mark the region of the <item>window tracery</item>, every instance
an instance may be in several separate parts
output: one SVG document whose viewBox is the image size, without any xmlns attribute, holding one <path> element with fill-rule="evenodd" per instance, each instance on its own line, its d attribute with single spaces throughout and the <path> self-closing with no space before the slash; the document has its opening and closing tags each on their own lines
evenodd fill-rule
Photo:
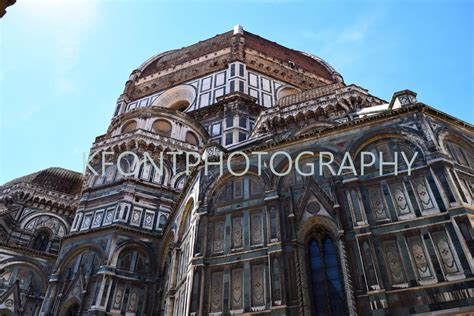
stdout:
<svg viewBox="0 0 474 316">
<path fill-rule="evenodd" d="M 347 313 L 345 293 L 343 285 L 341 268 L 336 243 L 328 233 L 323 230 L 316 230 L 310 238 L 307 244 L 310 273 L 310 279 L 309 279 L 312 297 L 314 311 L 314 315 L 342 315 Z"/>
</svg>

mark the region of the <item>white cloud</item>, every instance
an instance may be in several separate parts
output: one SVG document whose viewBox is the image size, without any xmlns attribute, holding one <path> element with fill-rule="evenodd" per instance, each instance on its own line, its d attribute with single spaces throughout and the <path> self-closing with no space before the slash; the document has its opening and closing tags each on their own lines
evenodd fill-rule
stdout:
<svg viewBox="0 0 474 316">
<path fill-rule="evenodd" d="M 383 17 L 383 13 L 377 10 L 361 16 L 358 16 L 341 27 L 331 27 L 316 31 L 304 30 L 300 32 L 302 38 L 313 43 L 312 47 L 314 47 L 316 55 L 324 59 L 330 59 L 330 64 L 337 65 L 336 69 L 356 63 L 368 52 L 363 45 L 372 38 L 371 31 L 376 28 L 378 23 Z"/>
<path fill-rule="evenodd" d="M 331 53 L 348 45 L 361 42 L 367 37 L 370 30 L 376 23 L 379 18 L 379 13 L 374 13 L 372 14 L 357 18 L 355 21 L 342 28 L 337 29 L 333 28 L 326 29 L 319 31 L 304 30 L 300 33 L 303 38 L 312 40 L 318 42 L 325 53 Z"/>
</svg>

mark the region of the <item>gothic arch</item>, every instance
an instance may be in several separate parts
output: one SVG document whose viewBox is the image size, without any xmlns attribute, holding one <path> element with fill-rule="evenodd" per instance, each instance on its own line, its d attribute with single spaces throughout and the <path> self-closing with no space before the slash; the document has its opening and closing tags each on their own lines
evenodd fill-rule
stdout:
<svg viewBox="0 0 474 316">
<path fill-rule="evenodd" d="M 46 273 L 45 272 L 45 268 L 39 265 L 28 258 L 25 258 L 25 260 L 17 260 L 20 258 L 12 258 L 9 260 L 7 260 L 0 262 L 0 267 L 1 265 L 2 269 L 6 271 L 8 268 L 19 267 L 27 267 L 31 269 L 34 273 L 40 280 L 42 288 L 41 289 L 42 293 L 45 293 L 47 288 L 48 281 L 48 277 Z"/>
<path fill-rule="evenodd" d="M 426 140 L 419 135 L 405 129 L 402 127 L 398 130 L 382 128 L 378 130 L 367 133 L 351 142 L 347 147 L 347 151 L 351 152 L 351 156 L 354 160 L 359 152 L 367 146 L 372 143 L 379 140 L 392 138 L 399 139 L 406 141 L 412 144 L 418 148 L 423 156 L 424 157 L 429 151 Z"/>
<path fill-rule="evenodd" d="M 80 314 L 81 302 L 80 298 L 73 296 L 63 303 L 59 312 L 59 316 L 68 316 L 68 315 L 72 308 L 76 307 L 80 310 L 79 311 Z"/>
<path fill-rule="evenodd" d="M 220 188 L 228 182 L 235 178 L 240 178 L 233 175 L 226 170 L 221 176 L 218 175 L 214 178 L 211 177 L 208 181 L 209 185 L 202 188 L 200 192 L 200 196 L 206 203 L 212 200 L 218 192 L 219 187 Z M 270 176 L 266 173 L 265 168 L 261 167 L 261 175 L 258 175 L 258 169 L 254 166 L 250 166 L 248 172 L 242 177 L 246 177 L 255 178 L 262 182 L 264 191 L 271 190 L 271 181 Z M 244 170 L 240 170 L 236 168 L 234 172 L 238 173 Z"/>
<path fill-rule="evenodd" d="M 193 210 L 195 209 L 195 202 L 193 197 L 191 197 L 185 202 L 187 203 L 183 203 L 184 207 L 183 212 L 182 211 L 180 218 L 179 216 L 178 232 L 177 237 L 181 239 L 184 234 L 185 233 L 187 228 L 189 228 L 192 217 Z"/>
<path fill-rule="evenodd" d="M 118 259 L 123 252 L 132 249 L 136 249 L 141 252 L 146 254 L 150 263 L 150 269 L 154 270 L 155 265 L 156 266 L 154 261 L 153 250 L 147 245 L 141 242 L 133 241 L 130 240 L 123 243 L 117 246 L 114 252 L 110 261 L 111 266 L 116 266 L 117 264 Z"/>
<path fill-rule="evenodd" d="M 163 240 L 163 245 L 161 253 L 160 269 L 163 269 L 165 264 L 166 259 L 170 250 L 173 248 L 174 238 L 175 238 L 174 235 L 175 235 L 173 231 L 170 231 Z"/>
<path fill-rule="evenodd" d="M 315 129 L 323 128 L 323 129 L 332 127 L 336 125 L 336 123 L 332 122 L 323 122 L 319 121 L 321 122 L 315 122 L 315 123 L 303 128 L 302 129 L 297 131 L 294 135 L 295 136 L 301 135 L 311 131 Z"/>
<path fill-rule="evenodd" d="M 94 243 L 87 243 L 74 248 L 70 250 L 60 257 L 58 257 L 59 266 L 58 267 L 58 274 L 63 274 L 65 270 L 73 260 L 77 258 L 77 256 L 83 253 L 83 252 L 92 251 L 98 254 L 100 262 L 102 262 L 106 256 L 104 250 Z"/>
<path fill-rule="evenodd" d="M 281 177 L 277 175 L 272 175 L 272 187 L 276 189 L 281 189 L 283 184 L 287 177 L 292 175 L 292 173 L 296 172 L 295 165 L 296 158 L 301 152 L 306 151 L 312 152 L 315 154 L 301 157 L 300 162 L 300 168 L 301 166 L 301 162 L 308 158 L 319 159 L 319 153 L 324 151 L 332 153 L 334 157 L 334 164 L 339 166 L 341 161 L 339 149 L 334 146 L 332 147 L 320 147 L 311 147 L 292 154 L 291 156 L 293 164 L 292 167 L 292 171 L 287 175 Z M 288 167 L 288 161 L 285 157 L 276 167 L 275 169 L 280 173 Z M 315 163 L 315 173 L 319 173 L 319 166 Z M 336 172 L 337 172 L 337 168 L 334 168 Z"/>
<path fill-rule="evenodd" d="M 472 147 L 472 141 L 468 139 L 463 135 L 459 134 L 456 132 L 452 130 L 448 130 L 447 128 L 444 128 L 439 132 L 438 137 L 439 143 L 441 146 L 445 154 L 449 154 L 449 152 L 446 146 L 447 142 L 452 142 L 460 146 L 467 151 L 472 153 L 473 152 Z"/>
<path fill-rule="evenodd" d="M 343 310 L 345 314 L 351 314 L 355 307 L 352 298 L 352 289 L 350 285 L 350 278 L 345 255 L 345 248 L 340 232 L 336 223 L 331 219 L 325 216 L 319 216 L 318 215 L 310 218 L 299 225 L 297 236 L 298 246 L 297 250 L 298 254 L 298 270 L 299 275 L 297 277 L 300 287 L 306 289 L 305 291 L 299 290 L 298 295 L 299 305 L 304 309 L 304 315 L 313 315 L 317 314 L 315 309 L 317 304 L 322 302 L 314 299 L 316 296 L 313 291 L 314 276 L 313 265 L 309 262 L 314 259 L 310 249 L 315 239 L 319 239 L 320 242 L 326 238 L 331 243 L 334 250 L 337 262 L 337 269 L 339 276 L 339 282 L 343 295 L 342 300 L 344 304 Z M 326 303 L 331 302 L 328 292 L 326 295 Z M 324 261 L 324 256 L 319 259 Z M 327 267 L 322 270 L 326 271 Z"/>
<path fill-rule="evenodd" d="M 41 216 L 46 216 L 51 217 L 56 219 L 64 226 L 65 232 L 66 233 L 69 231 L 70 227 L 69 225 L 64 219 L 57 215 L 52 213 L 42 212 L 38 212 L 40 213 L 34 213 L 22 219 L 21 222 L 20 226 L 23 230 L 34 218 Z"/>
<path fill-rule="evenodd" d="M 324 228 L 334 239 L 338 238 L 339 234 L 339 229 L 337 223 L 332 219 L 328 217 L 320 215 L 315 215 L 303 222 L 298 225 L 297 239 L 299 243 L 305 243 L 309 240 L 307 239 L 311 232 L 315 227 L 319 227 Z"/>
</svg>

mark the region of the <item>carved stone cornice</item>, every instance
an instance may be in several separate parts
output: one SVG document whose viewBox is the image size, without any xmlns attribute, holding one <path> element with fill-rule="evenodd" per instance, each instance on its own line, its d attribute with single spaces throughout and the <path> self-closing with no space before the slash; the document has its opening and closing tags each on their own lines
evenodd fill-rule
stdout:
<svg viewBox="0 0 474 316">
<path fill-rule="evenodd" d="M 317 120 L 322 117 L 333 119 L 341 115 L 340 111 L 345 115 L 362 108 L 383 104 L 384 101 L 367 93 L 367 90 L 354 85 L 345 86 L 341 83 L 334 84 L 299 93 L 282 98 L 278 103 L 276 107 L 263 111 L 257 122 L 251 137 L 257 136 L 263 133 L 277 129 L 279 126 L 283 126 L 312 118 Z"/>
</svg>

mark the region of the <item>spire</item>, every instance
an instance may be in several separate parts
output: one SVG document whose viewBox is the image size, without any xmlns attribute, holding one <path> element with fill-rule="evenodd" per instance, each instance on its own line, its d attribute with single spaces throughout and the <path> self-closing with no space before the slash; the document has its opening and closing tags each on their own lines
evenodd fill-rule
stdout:
<svg viewBox="0 0 474 316">
<path fill-rule="evenodd" d="M 233 31 L 233 35 L 239 34 L 243 35 L 243 31 L 244 31 L 243 27 L 239 24 L 238 24 L 234 26 Z"/>
</svg>

